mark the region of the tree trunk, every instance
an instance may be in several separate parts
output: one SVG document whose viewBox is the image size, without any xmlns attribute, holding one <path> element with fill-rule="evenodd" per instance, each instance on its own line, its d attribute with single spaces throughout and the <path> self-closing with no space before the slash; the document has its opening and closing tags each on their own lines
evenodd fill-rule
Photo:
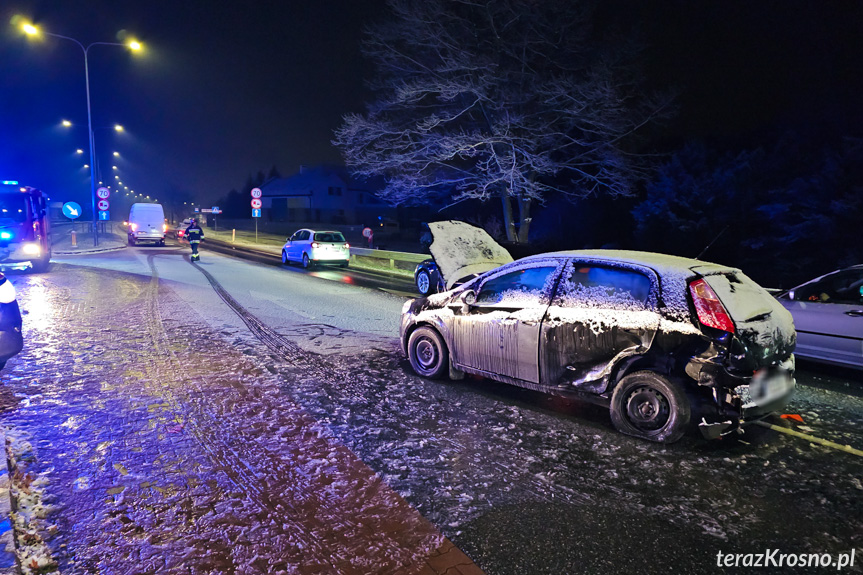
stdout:
<svg viewBox="0 0 863 575">
<path fill-rule="evenodd" d="M 519 228 L 517 241 L 522 244 L 529 242 L 529 234 L 530 224 L 532 220 L 531 213 L 531 202 L 530 198 L 520 198 L 518 203 L 519 207 Z"/>
<path fill-rule="evenodd" d="M 511 201 L 508 189 L 502 189 L 501 194 L 503 213 L 503 223 L 506 233 L 507 240 L 511 242 L 517 242 L 518 240 L 514 220 Z"/>
</svg>

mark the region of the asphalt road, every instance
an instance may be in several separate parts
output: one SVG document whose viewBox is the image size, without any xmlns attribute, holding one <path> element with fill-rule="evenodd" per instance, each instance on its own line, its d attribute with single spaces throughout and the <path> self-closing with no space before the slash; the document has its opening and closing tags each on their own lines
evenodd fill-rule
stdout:
<svg viewBox="0 0 863 575">
<path fill-rule="evenodd" d="M 51 504 L 49 542 L 64 573 L 113 572 L 312 572 L 353 573 L 416 572 L 444 535 L 488 574 L 639 573 L 721 573 L 750 571 L 717 566 L 718 553 L 828 554 L 831 561 L 856 548 L 858 573 L 863 556 L 863 462 L 861 458 L 757 427 L 738 437 L 708 443 L 693 435 L 670 447 L 651 444 L 615 433 L 605 410 L 480 380 L 430 381 L 415 377 L 397 350 L 398 314 L 406 297 L 357 281 L 353 271 L 282 268 L 206 252 L 200 265 L 189 264 L 187 249 L 137 247 L 110 253 L 61 258 L 49 275 L 13 275 L 24 308 L 27 348 L 6 367 L 1 423 L 30 443 L 25 470 L 41 483 Z M 863 449 L 863 383 L 856 374 L 802 365 L 798 391 L 788 411 L 804 421 L 773 420 L 819 437 Z M 837 571 L 833 568 L 769 568 L 768 573 Z M 406 542 L 395 535 L 407 524 L 421 536 Z M 376 485 L 373 490 L 332 490 L 343 485 Z M 387 534 L 369 543 L 369 533 Z"/>
</svg>

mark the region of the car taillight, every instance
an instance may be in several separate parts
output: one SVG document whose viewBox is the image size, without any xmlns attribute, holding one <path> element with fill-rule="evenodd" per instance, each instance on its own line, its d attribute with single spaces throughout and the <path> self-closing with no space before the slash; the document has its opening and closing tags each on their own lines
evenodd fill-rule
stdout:
<svg viewBox="0 0 863 575">
<path fill-rule="evenodd" d="M 344 246 L 345 249 L 349 249 L 350 247 L 349 243 L 345 243 Z"/>
<path fill-rule="evenodd" d="M 734 325 L 724 306 L 711 288 L 704 279 L 699 279 L 690 283 L 689 288 L 699 320 L 703 325 L 733 333 L 735 332 Z"/>
<path fill-rule="evenodd" d="M 320 244 L 316 242 L 313 242 L 311 245 L 312 248 L 316 248 L 320 247 Z"/>
<path fill-rule="evenodd" d="M 169 226 L 166 224 L 164 224 L 163 227 L 163 232 L 167 232 Z"/>
</svg>

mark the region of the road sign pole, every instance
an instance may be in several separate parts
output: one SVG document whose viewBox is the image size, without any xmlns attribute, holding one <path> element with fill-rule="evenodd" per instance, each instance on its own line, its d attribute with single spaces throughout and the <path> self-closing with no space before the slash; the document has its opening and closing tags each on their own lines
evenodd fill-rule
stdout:
<svg viewBox="0 0 863 575">
<path fill-rule="evenodd" d="M 255 242 L 257 245 L 258 241 L 258 220 L 259 219 L 255 218 Z"/>
</svg>

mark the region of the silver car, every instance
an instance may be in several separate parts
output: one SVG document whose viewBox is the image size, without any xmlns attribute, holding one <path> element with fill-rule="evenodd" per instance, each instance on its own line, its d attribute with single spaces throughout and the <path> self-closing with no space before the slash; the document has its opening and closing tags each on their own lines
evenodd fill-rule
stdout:
<svg viewBox="0 0 863 575">
<path fill-rule="evenodd" d="M 336 264 L 342 267 L 348 267 L 350 259 L 350 246 L 346 241 L 342 233 L 338 231 L 317 231 L 309 229 L 302 229 L 295 232 L 285 243 L 282 250 L 282 263 L 287 265 L 292 262 L 300 263 L 303 268 L 309 268 L 317 264 Z"/>
<path fill-rule="evenodd" d="M 863 369 L 863 265 L 856 265 L 824 275 L 794 288 L 778 296 L 781 303 L 792 314 L 797 332 L 797 346 L 796 353 L 799 357 L 818 362 L 859 369 Z"/>
<path fill-rule="evenodd" d="M 528 257 L 496 267 L 449 291 L 408 301 L 402 310 L 400 341 L 414 371 L 423 377 L 460 379 L 467 373 L 547 393 L 594 402 L 609 407 L 612 423 L 623 433 L 667 444 L 681 438 L 693 418 L 705 436 L 714 437 L 736 430 L 745 420 L 760 417 L 785 406 L 793 390 L 795 330 L 789 313 L 772 296 L 737 269 L 701 261 L 644 252 L 608 250 L 589 250 L 549 253 Z M 460 222 L 429 223 L 435 241 L 429 247 L 448 286 L 494 262 L 505 260 L 500 247 L 484 231 Z"/>
</svg>

